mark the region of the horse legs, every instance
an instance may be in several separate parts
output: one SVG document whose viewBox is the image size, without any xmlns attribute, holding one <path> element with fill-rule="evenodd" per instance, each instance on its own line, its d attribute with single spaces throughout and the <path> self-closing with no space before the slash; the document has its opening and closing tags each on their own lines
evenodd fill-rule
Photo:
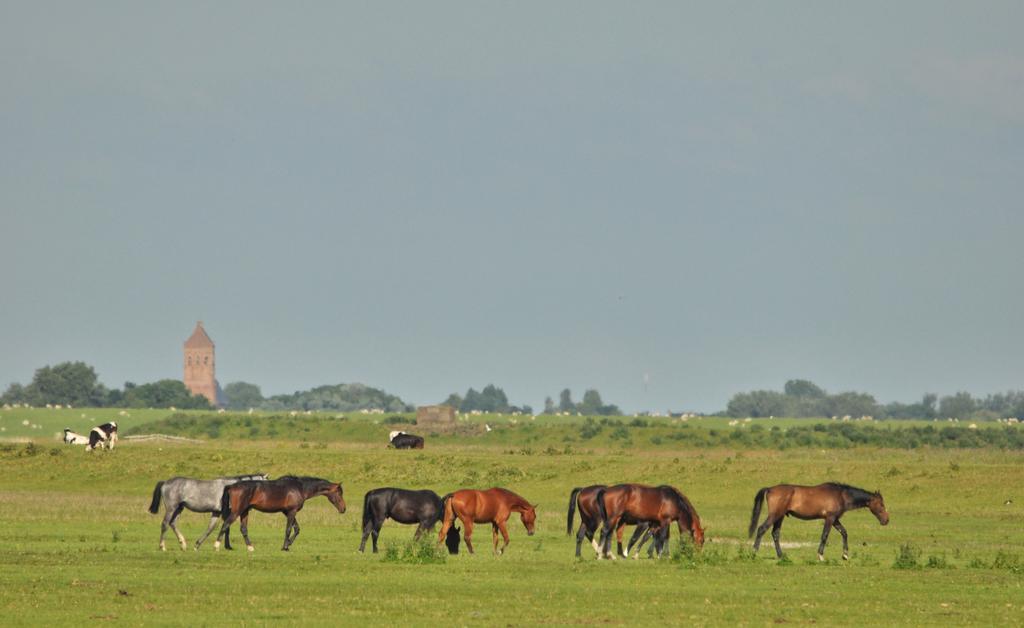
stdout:
<svg viewBox="0 0 1024 628">
<path fill-rule="evenodd" d="M 462 519 L 464 527 L 463 534 L 463 538 L 467 546 L 469 553 L 473 555 L 474 551 L 471 540 L 473 529 L 473 521 Z M 445 527 L 447 528 L 443 532 L 446 537 L 448 525 Z"/>
<path fill-rule="evenodd" d="M 198 551 L 200 546 L 212 532 L 216 525 L 216 523 L 219 518 L 219 513 L 212 513 L 207 530 L 201 536 L 196 542 L 194 546 L 195 551 Z"/>
<path fill-rule="evenodd" d="M 358 551 L 363 553 L 368 538 L 372 535 L 372 543 L 373 553 L 377 553 L 377 540 L 379 533 L 380 526 L 375 519 L 371 518 L 365 525 L 360 545 Z"/>
<path fill-rule="evenodd" d="M 770 512 L 768 516 L 765 520 L 757 529 L 753 547 L 753 551 L 756 553 L 759 549 L 761 539 L 773 522 L 773 518 Z"/>
<path fill-rule="evenodd" d="M 630 558 L 630 552 L 623 552 L 623 531 L 626 530 L 626 521 L 620 521 L 615 529 L 615 543 L 618 554 L 624 558 Z"/>
<path fill-rule="evenodd" d="M 783 520 L 780 518 L 773 524 L 772 529 L 772 536 L 777 555 L 778 558 L 782 558 L 782 551 L 780 543 L 780 533 Z"/>
<path fill-rule="evenodd" d="M 285 540 L 284 546 L 282 548 L 283 551 L 288 551 L 291 544 L 292 544 L 299 534 L 300 528 L 298 522 L 297 524 L 296 512 L 291 512 L 286 515 L 288 518 L 288 525 L 286 525 Z M 288 536 L 289 526 L 291 529 L 291 537 Z"/>
<path fill-rule="evenodd" d="M 642 547 L 650 537 L 650 529 L 649 525 L 645 523 L 642 523 L 637 526 L 628 543 L 626 553 L 627 556 L 632 553 L 634 546 L 636 546 L 636 553 L 635 558 L 639 558 L 639 554 Z"/>
<path fill-rule="evenodd" d="M 499 555 L 503 554 L 505 550 L 509 545 L 510 539 L 507 529 L 507 521 L 503 522 L 499 522 L 496 526 L 498 530 L 501 534 L 504 542 L 501 550 L 497 552 Z M 495 546 L 497 545 L 497 541 L 495 537 Z"/>
<path fill-rule="evenodd" d="M 234 512 L 225 518 L 220 530 L 214 546 L 215 550 L 219 550 L 221 545 L 221 539 L 225 537 L 232 524 L 238 518 L 239 514 Z"/>
<path fill-rule="evenodd" d="M 187 542 L 184 537 L 177 528 L 175 524 L 178 517 L 184 509 L 184 504 L 182 503 L 174 510 L 167 522 L 167 524 L 175 534 L 183 551 L 187 548 Z M 163 544 L 162 540 L 163 534 L 161 536 L 161 546 L 163 550 Z"/>
<path fill-rule="evenodd" d="M 607 557 L 614 560 L 617 557 L 611 553 L 611 542 L 613 531 L 618 529 L 619 524 L 621 517 L 608 521 L 606 526 L 604 526 L 601 532 L 601 539 L 600 543 L 602 550 L 599 558 Z"/>
<path fill-rule="evenodd" d="M 159 542 L 159 546 L 162 551 L 166 551 L 165 541 L 163 540 L 170 523 L 176 515 L 177 509 L 166 508 L 165 515 L 161 523 L 161 530 Z"/>
<path fill-rule="evenodd" d="M 241 532 L 245 541 L 247 549 L 251 552 L 255 550 L 248 536 L 247 526 L 249 511 L 245 510 L 239 517 L 240 525 Z"/>
<path fill-rule="evenodd" d="M 824 561 L 824 557 L 823 554 L 830 531 L 834 521 L 830 518 L 826 518 L 823 529 L 821 539 L 818 550 L 818 557 L 819 561 Z"/>
<path fill-rule="evenodd" d="M 492 534 L 493 550 L 495 555 L 501 555 L 497 548 L 498 542 L 499 531 L 498 524 L 492 522 Z"/>
<path fill-rule="evenodd" d="M 845 528 L 837 518 L 832 525 L 841 533 L 843 541 L 843 560 L 849 560 L 847 532 Z"/>
</svg>

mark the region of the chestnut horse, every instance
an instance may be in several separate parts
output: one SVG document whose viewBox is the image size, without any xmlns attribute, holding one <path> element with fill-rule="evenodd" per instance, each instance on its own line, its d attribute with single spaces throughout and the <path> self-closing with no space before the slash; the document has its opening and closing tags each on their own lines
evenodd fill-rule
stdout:
<svg viewBox="0 0 1024 628">
<path fill-rule="evenodd" d="M 704 545 L 704 533 L 698 514 L 689 501 L 679 490 L 671 486 L 663 485 L 655 487 L 633 483 L 617 485 L 599 490 L 596 498 L 599 506 L 603 508 L 602 555 L 610 557 L 611 534 L 622 524 L 637 524 L 646 523 L 663 535 L 673 521 L 677 523 L 680 533 L 688 532 L 698 548 Z"/>
<path fill-rule="evenodd" d="M 224 521 L 214 546 L 218 550 L 221 538 L 225 536 L 234 520 L 239 518 L 241 531 L 249 551 L 255 550 L 247 534 L 248 515 L 252 508 L 263 512 L 282 512 L 287 518 L 287 522 L 282 550 L 287 551 L 299 533 L 300 529 L 296 519 L 297 512 L 302 509 L 305 501 L 319 495 L 325 496 L 335 506 L 339 513 L 344 513 L 346 508 L 340 483 L 333 483 L 327 480 L 311 477 L 283 476 L 275 480 L 257 481 L 243 481 L 225 487 L 222 498 L 221 511 Z"/>
<path fill-rule="evenodd" d="M 443 525 L 438 538 L 438 544 L 443 543 L 456 517 L 463 522 L 463 537 L 470 553 L 475 552 L 471 541 L 474 523 L 491 523 L 495 555 L 501 555 L 510 543 L 506 523 L 512 512 L 519 512 L 522 522 L 530 536 L 535 533 L 536 507 L 520 496 L 506 489 L 500 488 L 491 488 L 486 490 L 463 489 L 447 495 L 442 498 L 444 506 Z M 498 533 L 503 537 L 504 545 L 498 550 Z"/>
<path fill-rule="evenodd" d="M 838 529 L 843 539 L 843 560 L 849 559 L 847 532 L 839 518 L 848 510 L 867 507 L 883 526 L 888 524 L 889 518 L 881 493 L 868 491 L 840 483 L 830 482 L 814 486 L 782 484 L 760 489 L 755 497 L 748 535 L 753 536 L 756 528 L 757 534 L 753 547 L 757 552 L 762 537 L 770 525 L 777 555 L 781 559 L 780 532 L 784 516 L 793 516 L 804 520 L 821 519 L 825 520 L 818 551 L 818 559 L 824 561 L 823 553 L 831 527 Z M 768 504 L 768 516 L 760 527 L 756 527 L 763 503 Z"/>
<path fill-rule="evenodd" d="M 567 518 L 567 534 L 571 536 L 575 511 L 578 505 L 581 523 L 576 536 L 576 557 L 580 557 L 583 538 L 590 540 L 595 552 L 600 556 L 601 550 L 597 536 L 598 531 L 604 521 L 596 498 L 599 490 L 607 488 L 607 485 L 592 485 L 590 486 L 573 488 L 570 495 Z M 643 537 L 640 546 L 644 544 L 651 535 L 649 524 L 645 522 L 638 525 L 628 544 L 628 548 L 624 556 L 628 554 L 634 545 Z M 619 552 L 622 553 L 622 535 L 625 524 L 623 521 L 616 530 Z M 660 544 L 656 542 L 651 549 L 660 548 Z"/>
</svg>

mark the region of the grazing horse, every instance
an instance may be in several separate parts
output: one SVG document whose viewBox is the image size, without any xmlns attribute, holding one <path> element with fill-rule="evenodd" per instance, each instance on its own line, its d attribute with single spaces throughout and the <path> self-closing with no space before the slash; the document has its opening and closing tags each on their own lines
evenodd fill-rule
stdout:
<svg viewBox="0 0 1024 628">
<path fill-rule="evenodd" d="M 704 541 L 704 533 L 698 514 L 689 501 L 679 490 L 671 486 L 665 485 L 654 487 L 638 484 L 621 484 L 599 490 L 596 498 L 602 510 L 603 525 L 602 540 L 603 555 L 610 556 L 611 535 L 622 523 L 633 524 L 648 523 L 657 535 L 667 539 L 665 533 L 673 520 L 677 523 L 680 533 L 687 531 L 697 546 L 702 548 Z M 664 553 L 664 544 L 658 553 Z"/>
<path fill-rule="evenodd" d="M 165 515 L 162 522 L 159 546 L 161 550 L 166 550 L 164 537 L 168 528 L 172 529 L 179 541 L 182 550 L 187 549 L 187 542 L 175 525 L 178 517 L 186 508 L 194 512 L 211 513 L 208 528 L 196 542 L 195 547 L 196 551 L 213 530 L 221 514 L 221 504 L 224 488 L 240 481 L 265 480 L 269 477 L 265 473 L 222 477 L 211 480 L 205 480 L 182 477 L 176 477 L 156 483 L 153 493 L 149 513 L 157 514 L 162 499 L 165 505 Z M 231 550 L 229 538 L 225 537 L 225 547 Z"/>
<path fill-rule="evenodd" d="M 531 537 L 535 532 L 536 508 L 522 497 L 506 489 L 500 488 L 491 488 L 486 490 L 463 489 L 447 495 L 442 500 L 444 504 L 443 525 L 438 538 L 438 545 L 445 539 L 456 517 L 463 522 L 463 534 L 469 553 L 475 553 L 471 541 L 474 523 L 491 523 L 494 551 L 496 555 L 501 555 L 510 543 L 506 523 L 512 512 L 519 512 L 522 522 Z M 498 547 L 498 539 L 499 531 L 505 543 L 499 551 Z"/>
<path fill-rule="evenodd" d="M 757 534 L 753 547 L 757 552 L 762 537 L 770 525 L 777 555 L 781 559 L 780 532 L 784 517 L 790 515 L 804 520 L 821 519 L 825 520 L 818 551 L 818 559 L 824 561 L 823 553 L 830 530 L 833 526 L 841 533 L 843 540 L 843 560 L 849 560 L 847 531 L 840 521 L 840 517 L 848 510 L 867 507 L 883 526 L 888 524 L 889 518 L 881 493 L 868 491 L 840 483 L 830 482 L 814 486 L 781 484 L 760 489 L 755 497 L 748 536 L 753 536 L 756 529 Z M 763 503 L 768 504 L 768 516 L 760 526 L 756 527 Z"/>
<path fill-rule="evenodd" d="M 390 433 L 389 444 L 397 449 L 424 449 L 424 439 L 419 436 L 406 433 L 402 431 L 393 431 Z"/>
<path fill-rule="evenodd" d="M 88 445 L 90 440 L 88 436 L 76 433 L 69 428 L 64 428 L 63 441 L 65 444 L 80 445 L 78 444 Z"/>
<path fill-rule="evenodd" d="M 578 505 L 581 523 L 577 532 L 576 547 L 576 557 L 580 557 L 581 547 L 584 538 L 589 539 L 595 551 L 600 557 L 601 549 L 597 537 L 597 533 L 603 521 L 600 508 L 596 499 L 599 490 L 608 487 L 605 485 L 593 485 L 586 487 L 579 487 L 572 489 L 569 502 L 567 520 L 567 534 L 572 535 L 574 514 Z M 628 544 L 630 550 L 639 539 L 641 547 L 650 536 L 650 525 L 645 522 L 637 526 Z M 622 523 L 617 530 L 619 552 L 622 553 L 622 531 L 626 523 Z M 658 546 L 657 542 L 651 549 Z M 624 556 L 629 554 L 628 549 Z"/>
<path fill-rule="evenodd" d="M 418 524 L 413 539 L 418 541 L 424 532 L 432 530 L 438 521 L 442 519 L 444 506 L 440 497 L 432 490 L 409 490 L 397 488 L 378 488 L 367 492 L 364 497 L 362 521 L 363 533 L 359 551 L 363 553 L 368 537 L 372 536 L 372 553 L 378 552 L 377 542 L 381 527 L 388 517 L 401 524 Z M 450 553 L 454 554 L 458 553 L 459 529 L 453 526 L 447 533 L 446 543 Z"/>
<path fill-rule="evenodd" d="M 106 448 L 112 451 L 117 441 L 117 423 L 112 421 L 95 427 L 91 431 L 89 435 L 89 441 L 85 451 L 91 451 L 97 448 Z"/>
<path fill-rule="evenodd" d="M 282 512 L 287 518 L 287 522 L 282 550 L 287 551 L 299 533 L 300 529 L 295 516 L 302 508 L 305 501 L 319 495 L 325 496 L 335 506 L 339 513 L 344 513 L 346 508 L 340 483 L 334 483 L 324 479 L 302 476 L 282 476 L 276 480 L 254 481 L 243 481 L 226 487 L 223 492 L 221 510 L 224 521 L 215 543 L 215 549 L 219 549 L 221 537 L 225 537 L 234 519 L 239 519 L 241 531 L 249 551 L 255 551 L 247 533 L 247 524 L 250 510 L 254 509 L 264 512 Z"/>
</svg>

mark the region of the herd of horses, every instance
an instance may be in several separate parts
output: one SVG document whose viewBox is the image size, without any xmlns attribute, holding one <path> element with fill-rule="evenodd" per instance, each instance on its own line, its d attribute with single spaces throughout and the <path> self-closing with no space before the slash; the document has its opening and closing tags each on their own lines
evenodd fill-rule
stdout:
<svg viewBox="0 0 1024 628">
<path fill-rule="evenodd" d="M 166 507 L 160 534 L 160 550 L 166 550 L 164 539 L 168 527 L 174 532 L 183 551 L 188 542 L 174 524 L 183 510 L 212 514 L 208 527 L 194 545 L 197 551 L 219 522 L 223 522 L 213 547 L 230 549 L 230 527 L 237 520 L 248 550 L 254 549 L 248 534 L 248 518 L 251 510 L 284 514 L 287 519 L 282 550 L 287 551 L 301 531 L 296 516 L 308 499 L 324 495 L 341 515 L 347 511 L 341 484 L 316 477 L 286 475 L 272 480 L 265 474 L 249 474 L 206 480 L 178 477 L 156 483 L 149 511 L 156 515 L 162 500 Z M 652 486 L 632 483 L 572 488 L 567 515 L 567 534 L 571 535 L 575 513 L 578 509 L 581 521 L 576 536 L 576 554 L 579 558 L 584 537 L 591 541 L 598 558 L 629 557 L 636 547 L 635 558 L 648 540 L 653 541 L 647 553 L 665 554 L 673 522 L 698 548 L 704 545 L 705 531 L 695 508 L 683 493 L 670 485 Z M 440 497 L 435 491 L 386 487 L 370 490 L 363 498 L 361 553 L 372 536 L 372 549 L 376 554 L 381 526 L 389 518 L 398 523 L 416 526 L 414 540 L 441 524 L 437 545 L 444 543 L 451 554 L 459 552 L 460 528 L 468 551 L 474 553 L 472 538 L 475 524 L 492 524 L 493 553 L 501 555 L 509 545 L 508 520 L 517 513 L 528 535 L 536 533 L 536 505 L 506 488 L 460 489 Z M 770 527 L 777 555 L 781 558 L 780 531 L 785 516 L 825 520 L 817 557 L 823 561 L 826 541 L 833 526 L 843 537 L 843 559 L 849 559 L 847 532 L 839 519 L 848 511 L 867 507 L 883 526 L 890 520 L 881 494 L 839 483 L 831 482 L 813 486 L 784 484 L 763 488 L 755 495 L 748 536 L 755 537 L 753 548 L 756 553 L 762 537 Z M 621 544 L 626 524 L 637 526 L 625 550 Z M 760 527 L 756 524 L 765 505 L 768 515 Z M 611 553 L 612 535 L 617 536 L 617 553 Z"/>
</svg>

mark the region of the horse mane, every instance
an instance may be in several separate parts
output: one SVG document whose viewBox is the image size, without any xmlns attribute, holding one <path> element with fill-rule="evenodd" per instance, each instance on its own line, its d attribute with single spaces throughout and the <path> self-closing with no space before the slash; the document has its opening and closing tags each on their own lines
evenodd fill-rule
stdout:
<svg viewBox="0 0 1024 628">
<path fill-rule="evenodd" d="M 874 495 L 871 491 L 869 491 L 843 483 L 835 482 L 827 482 L 828 485 L 843 492 L 846 496 L 850 498 L 855 507 L 862 507 L 867 505 Z"/>
<path fill-rule="evenodd" d="M 494 488 L 509 496 L 514 502 L 509 508 L 523 508 L 529 510 L 534 509 L 533 505 L 526 499 L 510 490 L 498 487 Z"/>
<path fill-rule="evenodd" d="M 333 483 L 325 479 L 312 476 L 304 476 L 286 475 L 278 477 L 276 481 L 295 481 L 300 483 L 304 490 L 313 490 L 321 488 L 325 485 L 329 485 Z"/>
<path fill-rule="evenodd" d="M 268 479 L 267 473 L 253 473 L 251 474 L 247 474 L 228 476 L 222 476 L 218 479 L 228 480 L 247 481 L 254 481 Z"/>
<path fill-rule="evenodd" d="M 682 511 L 685 512 L 690 519 L 691 525 L 695 522 L 699 521 L 699 517 L 689 500 L 676 487 L 669 485 L 662 485 L 657 487 L 663 491 L 668 491 Z"/>
</svg>

